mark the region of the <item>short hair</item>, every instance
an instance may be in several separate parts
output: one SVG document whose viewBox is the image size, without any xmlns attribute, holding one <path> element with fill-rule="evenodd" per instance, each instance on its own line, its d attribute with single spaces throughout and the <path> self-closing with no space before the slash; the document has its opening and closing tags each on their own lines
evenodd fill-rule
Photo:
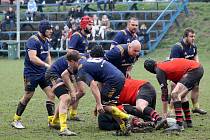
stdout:
<svg viewBox="0 0 210 140">
<path fill-rule="evenodd" d="M 188 37 L 189 33 L 195 33 L 195 31 L 191 28 L 189 27 L 185 29 L 184 32 L 183 38 L 186 37 Z"/>
<path fill-rule="evenodd" d="M 155 68 L 156 66 L 156 61 L 155 61 L 151 59 L 146 59 L 148 60 L 145 60 L 144 64 L 144 68 L 148 71 L 152 73 L 156 74 Z"/>
<path fill-rule="evenodd" d="M 68 52 L 66 56 L 68 61 L 72 61 L 72 60 L 77 62 L 81 57 L 79 53 L 77 51 L 73 50 L 74 51 Z"/>
<path fill-rule="evenodd" d="M 129 24 L 132 20 L 137 21 L 139 20 L 135 17 L 131 17 L 128 21 L 127 24 Z"/>
<path fill-rule="evenodd" d="M 97 45 L 92 47 L 90 52 L 90 56 L 95 58 L 104 57 L 105 52 L 102 46 L 101 45 Z"/>
</svg>

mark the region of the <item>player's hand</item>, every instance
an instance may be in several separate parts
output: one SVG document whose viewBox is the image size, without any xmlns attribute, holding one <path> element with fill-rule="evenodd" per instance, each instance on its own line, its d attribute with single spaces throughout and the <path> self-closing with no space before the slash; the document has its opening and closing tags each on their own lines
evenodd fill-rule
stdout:
<svg viewBox="0 0 210 140">
<path fill-rule="evenodd" d="M 103 105 L 101 104 L 97 104 L 96 106 L 97 108 L 97 112 L 100 113 L 104 113 L 105 112 L 103 108 Z"/>
<path fill-rule="evenodd" d="M 130 71 L 126 71 L 126 77 L 127 79 L 131 79 L 131 75 Z"/>
<path fill-rule="evenodd" d="M 50 65 L 46 63 L 45 64 L 44 66 L 47 68 L 50 68 Z"/>
</svg>

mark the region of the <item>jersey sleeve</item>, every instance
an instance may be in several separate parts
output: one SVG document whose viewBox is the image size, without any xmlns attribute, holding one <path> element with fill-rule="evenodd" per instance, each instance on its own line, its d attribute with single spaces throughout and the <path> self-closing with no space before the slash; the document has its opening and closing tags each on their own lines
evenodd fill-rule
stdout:
<svg viewBox="0 0 210 140">
<path fill-rule="evenodd" d="M 33 38 L 31 38 L 27 41 L 26 46 L 27 50 L 26 51 L 32 50 L 36 50 L 37 51 L 38 50 L 40 45 L 38 41 L 37 41 Z"/>
<path fill-rule="evenodd" d="M 85 73 L 84 69 L 81 68 L 78 72 L 78 76 L 77 74 L 78 78 L 77 76 L 78 80 L 85 82 L 89 87 L 90 85 L 90 83 L 94 80 L 92 76 L 86 72 Z"/>
<path fill-rule="evenodd" d="M 105 54 L 105 59 L 110 62 L 119 58 L 121 58 L 121 52 L 119 48 L 115 46 L 116 47 L 114 47 L 109 51 L 106 53 Z"/>
<path fill-rule="evenodd" d="M 78 43 L 80 36 L 78 34 L 74 34 L 71 38 L 68 44 L 68 48 L 71 49 L 75 49 Z"/>
<path fill-rule="evenodd" d="M 112 45 L 115 45 L 122 44 L 123 34 L 123 32 L 121 31 L 117 33 L 113 40 Z"/>
<path fill-rule="evenodd" d="M 180 46 L 176 45 L 172 47 L 170 55 L 170 58 L 182 58 L 182 48 Z"/>
</svg>

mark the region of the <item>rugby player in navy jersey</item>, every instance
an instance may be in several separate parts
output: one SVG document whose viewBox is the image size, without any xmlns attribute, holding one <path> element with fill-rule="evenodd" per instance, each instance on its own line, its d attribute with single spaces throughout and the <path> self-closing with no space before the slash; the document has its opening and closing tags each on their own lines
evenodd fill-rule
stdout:
<svg viewBox="0 0 210 140">
<path fill-rule="evenodd" d="M 77 134 L 75 133 L 70 131 L 67 127 L 67 114 L 69 105 L 71 100 L 76 100 L 77 85 L 76 80 L 74 76 L 75 72 L 74 73 L 73 68 L 79 63 L 75 63 L 79 61 L 80 57 L 79 53 L 76 51 L 72 51 L 57 59 L 51 66 L 47 71 L 45 75 L 46 76 L 46 80 L 49 82 L 52 87 L 53 92 L 58 98 L 60 100 L 57 107 L 54 118 L 52 120 L 49 124 L 50 127 L 60 127 L 60 131 L 59 135 L 64 136 L 62 135 L 69 136 L 73 136 Z"/>
<path fill-rule="evenodd" d="M 26 51 L 24 65 L 24 70 L 23 74 L 24 76 L 24 80 L 25 92 L 19 103 L 15 114 L 13 118 L 13 122 L 11 124 L 14 128 L 21 129 L 25 128 L 22 123 L 21 120 L 22 113 L 23 113 L 28 103 L 34 94 L 35 90 L 37 88 L 38 84 L 45 93 L 46 93 L 47 97 L 46 106 L 48 113 L 48 121 L 49 121 L 53 118 L 54 112 L 54 100 L 55 96 L 52 92 L 51 88 L 45 79 L 45 75 L 46 69 L 50 67 L 51 61 L 51 59 L 49 49 L 49 45 L 48 38 L 50 38 L 52 34 L 52 27 L 50 23 L 46 20 L 42 20 L 39 25 L 39 31 L 36 35 L 32 35 L 27 41 L 25 51 Z"/>
<path fill-rule="evenodd" d="M 195 60 L 196 62 L 200 62 L 199 61 L 197 50 L 197 45 L 195 43 L 195 31 L 191 28 L 186 28 L 184 32 L 183 38 L 178 42 L 171 48 L 170 58 L 184 58 L 192 60 Z M 198 103 L 199 93 L 199 85 L 196 85 L 192 90 L 191 99 L 193 107 L 192 112 L 194 113 L 198 113 L 204 115 L 202 114 L 207 114 L 207 111 L 204 110 L 199 107 L 199 101 Z M 175 86 L 172 82 L 172 89 Z"/>
<path fill-rule="evenodd" d="M 116 45 L 123 44 L 127 44 L 133 41 L 134 40 L 138 39 L 137 33 L 139 24 L 138 25 L 138 20 L 136 18 L 132 17 L 128 20 L 127 26 L 128 27 L 124 30 L 119 31 L 114 38 L 110 48 L 114 47 Z"/>
<path fill-rule="evenodd" d="M 78 72 L 78 76 L 77 78 L 85 82 L 91 89 L 93 95 L 94 95 L 96 103 L 96 109 L 98 113 L 104 113 L 105 111 L 108 112 L 114 116 L 118 121 L 120 125 L 121 130 L 123 133 L 123 135 L 128 135 L 130 130 L 123 120 L 128 120 L 129 123 L 132 120 L 133 116 L 127 114 L 119 110 L 117 107 L 114 106 L 104 105 L 108 102 L 112 100 L 116 100 L 116 98 L 119 94 L 121 89 L 123 86 L 125 81 L 125 77 L 121 71 L 120 71 L 113 65 L 107 61 L 103 59 L 104 53 L 103 48 L 100 46 L 97 46 L 93 47 L 90 53 L 90 58 L 86 59 L 83 59 L 83 60 L 79 62 Z M 100 88 L 99 88 L 98 84 L 101 83 Z"/>
<path fill-rule="evenodd" d="M 75 50 L 76 50 L 80 53 L 86 53 L 88 48 L 89 42 L 88 44 L 87 35 L 90 34 L 91 34 L 93 23 L 93 19 L 91 17 L 87 16 L 83 16 L 81 19 L 80 24 L 80 30 L 75 32 L 72 36 L 68 44 L 68 51 Z"/>
<path fill-rule="evenodd" d="M 132 66 L 138 59 L 141 49 L 141 43 L 137 40 L 133 40 L 131 43 L 123 45 L 117 45 L 112 48 L 112 49 L 105 53 L 105 59 L 111 63 L 119 69 L 126 77 L 127 78 L 131 78 L 130 72 L 131 73 Z"/>
<path fill-rule="evenodd" d="M 70 51 L 75 50 L 79 52 L 82 56 L 86 57 L 88 56 L 87 52 L 88 46 L 89 44 L 87 39 L 87 35 L 91 33 L 93 24 L 93 19 L 91 17 L 87 16 L 83 16 L 80 22 L 80 30 L 74 33 L 71 38 L 68 45 L 68 52 L 72 52 Z M 81 121 L 81 120 L 77 115 L 77 110 L 78 102 L 75 103 L 75 104 L 71 106 L 69 110 L 70 118 L 72 120 Z M 84 83 L 82 82 L 78 82 L 77 84 L 80 91 L 79 93 L 84 95 Z"/>
</svg>

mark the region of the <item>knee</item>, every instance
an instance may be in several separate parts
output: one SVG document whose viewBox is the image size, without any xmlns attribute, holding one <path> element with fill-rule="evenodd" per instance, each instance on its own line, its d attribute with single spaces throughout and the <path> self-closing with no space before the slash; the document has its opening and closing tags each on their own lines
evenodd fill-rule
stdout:
<svg viewBox="0 0 210 140">
<path fill-rule="evenodd" d="M 172 90 L 171 97 L 173 101 L 175 101 L 179 99 L 178 93 L 177 92 L 173 92 Z"/>
</svg>

